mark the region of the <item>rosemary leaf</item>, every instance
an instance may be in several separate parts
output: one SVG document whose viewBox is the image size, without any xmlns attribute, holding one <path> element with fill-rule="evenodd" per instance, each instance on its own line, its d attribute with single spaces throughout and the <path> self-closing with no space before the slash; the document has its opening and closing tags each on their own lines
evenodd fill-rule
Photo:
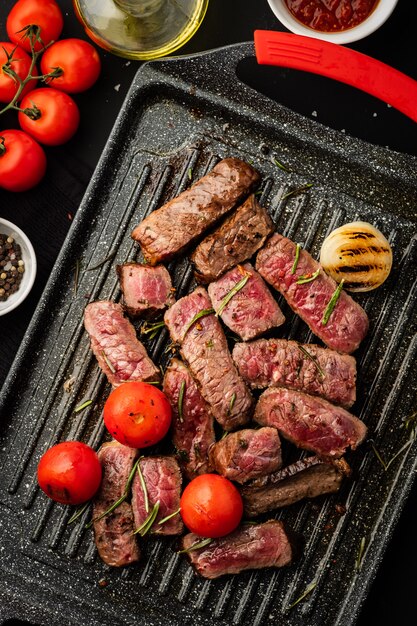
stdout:
<svg viewBox="0 0 417 626">
<path fill-rule="evenodd" d="M 288 192 L 281 197 L 281 201 L 286 199 L 291 196 L 294 195 L 301 193 L 310 189 L 313 185 L 313 183 L 309 183 L 305 185 L 298 188 L 293 189 Z"/>
<path fill-rule="evenodd" d="M 161 525 L 165 523 L 180 513 L 180 509 L 179 507 L 176 511 L 167 516 L 160 520 L 159 520 L 158 524 Z"/>
<path fill-rule="evenodd" d="M 370 440 L 371 446 L 379 462 L 380 462 L 386 472 L 387 466 L 387 465 L 380 453 L 376 447 L 373 441 L 374 440 Z"/>
<path fill-rule="evenodd" d="M 90 500 L 83 505 L 83 506 L 78 508 L 67 522 L 68 525 L 73 523 L 74 522 L 86 511 L 90 504 Z"/>
<path fill-rule="evenodd" d="M 275 158 L 274 159 L 274 164 L 280 168 L 278 169 L 280 169 L 288 173 L 292 172 L 291 171 L 289 168 Z"/>
<path fill-rule="evenodd" d="M 298 279 L 297 278 L 296 284 L 300 285 L 312 282 L 312 281 L 316 280 L 320 273 L 320 267 L 317 271 L 312 274 L 301 275 Z"/>
<path fill-rule="evenodd" d="M 416 435 L 417 423 L 417 411 L 411 414 L 411 415 L 404 419 L 403 425 L 406 429 L 411 431 L 411 432 L 414 436 Z"/>
<path fill-rule="evenodd" d="M 361 539 L 359 547 L 357 556 L 355 562 L 355 569 L 358 573 L 361 570 L 363 557 L 365 550 L 366 541 L 366 537 L 364 535 Z"/>
<path fill-rule="evenodd" d="M 188 553 L 202 548 L 210 544 L 213 540 L 214 539 L 208 538 L 207 538 L 194 544 L 188 548 L 179 551 L 178 554 Z"/>
<path fill-rule="evenodd" d="M 293 265 L 291 270 L 291 274 L 294 274 L 296 270 L 298 265 L 301 248 L 300 244 L 298 242 L 296 245 L 295 257 Z"/>
<path fill-rule="evenodd" d="M 142 326 L 140 330 L 140 333 L 145 335 L 151 333 L 151 338 L 150 336 L 151 340 L 155 335 L 161 328 L 165 327 L 165 323 L 162 319 L 161 321 L 153 323 L 151 323 L 145 322 Z"/>
<path fill-rule="evenodd" d="M 233 393 L 231 397 L 231 398 L 227 413 L 229 415 L 231 415 L 233 408 L 234 405 L 236 400 L 236 393 Z"/>
<path fill-rule="evenodd" d="M 306 350 L 302 345 L 298 344 L 297 344 L 299 349 L 306 357 L 312 361 L 320 375 L 322 379 L 323 381 L 325 377 L 325 374 L 318 361 L 316 357 Z"/>
<path fill-rule="evenodd" d="M 341 293 L 343 289 L 344 279 L 342 279 L 331 298 L 325 310 L 322 321 L 322 325 L 325 326 L 328 322 L 331 315 L 336 305 Z"/>
<path fill-rule="evenodd" d="M 117 251 L 113 251 L 101 261 L 99 262 L 95 265 L 91 267 L 86 268 L 83 272 L 93 271 L 100 268 L 115 257 Z"/>
<path fill-rule="evenodd" d="M 115 368 L 105 353 L 104 349 L 101 353 L 106 363 L 110 370 L 112 374 L 116 373 L 116 369 Z"/>
<path fill-rule="evenodd" d="M 157 516 L 160 505 L 159 500 L 153 507 L 152 511 L 150 513 L 143 523 L 132 533 L 132 535 L 139 534 L 143 537 L 147 534 L 153 525 Z"/>
<path fill-rule="evenodd" d="M 186 385 L 185 380 L 183 380 L 180 387 L 178 401 L 178 413 L 179 419 L 182 424 L 183 421 L 183 402 L 185 390 Z"/>
<path fill-rule="evenodd" d="M 74 412 L 77 413 L 81 411 L 89 406 L 93 403 L 93 400 L 88 400 L 74 409 Z"/>
<path fill-rule="evenodd" d="M 390 459 L 386 464 L 385 471 L 387 471 L 390 466 L 396 458 L 398 458 L 413 442 L 414 438 L 406 442 Z"/>
<path fill-rule="evenodd" d="M 252 274 L 247 271 L 244 276 L 226 295 L 222 300 L 218 309 L 216 312 L 216 317 L 220 316 L 231 299 L 245 286 Z"/>
<path fill-rule="evenodd" d="M 186 326 L 184 333 L 184 337 L 190 329 L 194 324 L 197 321 L 201 318 L 212 314 L 215 313 L 214 309 L 212 308 L 208 308 L 210 309 L 204 309 L 198 312 L 191 320 Z"/>
<path fill-rule="evenodd" d="M 144 504 L 146 513 L 149 513 L 149 502 L 147 489 L 143 474 L 140 467 L 140 460 L 143 459 L 143 455 L 142 458 L 141 456 L 137 465 L 137 471 L 138 473 L 141 486 L 144 496 Z"/>
<path fill-rule="evenodd" d="M 286 610 L 289 611 L 302 601 L 315 589 L 317 585 L 317 581 L 312 581 L 306 588 L 302 594 L 292 603 L 288 606 Z"/>
<path fill-rule="evenodd" d="M 192 170 L 191 166 L 188 170 L 188 176 L 189 180 L 192 180 Z"/>
</svg>

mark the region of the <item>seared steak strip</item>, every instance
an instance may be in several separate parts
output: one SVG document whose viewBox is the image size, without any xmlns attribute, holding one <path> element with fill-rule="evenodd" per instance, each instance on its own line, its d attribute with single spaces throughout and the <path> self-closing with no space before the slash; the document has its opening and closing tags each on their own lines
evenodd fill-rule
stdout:
<svg viewBox="0 0 417 626">
<path fill-rule="evenodd" d="M 276 427 L 281 435 L 299 447 L 327 457 L 341 457 L 348 447 L 355 449 L 365 438 L 367 429 L 364 423 L 343 408 L 334 406 L 324 399 L 312 396 L 304 393 L 283 388 L 268 388 L 260 397 L 255 410 L 254 419 L 258 424 Z"/>
<path fill-rule="evenodd" d="M 276 429 L 268 427 L 257 429 L 244 429 L 228 435 L 210 448 L 209 456 L 212 467 L 215 471 L 229 479 L 242 484 L 250 480 L 273 472 L 280 468 L 282 463 L 280 438 Z"/>
<path fill-rule="evenodd" d="M 281 325 L 285 322 L 285 318 L 275 300 L 263 280 L 250 264 L 241 265 L 232 269 L 219 279 L 208 286 L 208 291 L 214 310 L 218 312 L 223 300 L 244 277 L 249 276 L 245 285 L 236 292 L 224 308 L 220 315 L 224 323 L 244 340 L 252 339 L 261 335 L 273 328 Z"/>
<path fill-rule="evenodd" d="M 158 522 L 179 510 L 182 478 L 178 464 L 174 457 L 163 456 L 159 457 L 144 457 L 138 462 L 146 489 L 145 495 L 139 474 L 135 476 L 132 486 L 132 506 L 136 530 L 146 521 L 154 506 L 159 503 L 158 513 L 150 530 L 151 534 L 166 535 L 174 535 L 181 534 L 183 530 L 183 522 L 179 513 L 162 524 Z"/>
<path fill-rule="evenodd" d="M 260 206 L 254 195 L 251 195 L 240 207 L 224 220 L 220 227 L 202 241 L 190 257 L 196 268 L 196 278 L 201 282 L 207 283 L 215 280 L 228 270 L 250 258 L 263 246 L 267 237 L 272 233 L 274 228 L 273 223 L 266 209 Z"/>
<path fill-rule="evenodd" d="M 324 317 L 327 308 L 338 287 L 337 283 L 329 276 L 306 250 L 300 250 L 297 264 L 295 263 L 296 255 L 296 244 L 279 234 L 275 234 L 269 240 L 266 245 L 257 255 L 256 268 L 264 279 L 283 295 L 292 309 L 307 323 L 311 330 L 331 348 L 340 352 L 351 353 L 357 349 L 368 331 L 369 323 L 366 313 L 343 289 L 328 320 L 325 324 Z M 311 277 L 320 269 L 316 279 L 297 285 L 297 281 L 302 282 L 302 277 Z"/>
<path fill-rule="evenodd" d="M 208 449 L 215 441 L 213 418 L 210 408 L 202 396 L 187 367 L 177 359 L 173 359 L 165 373 L 163 385 L 163 390 L 171 404 L 172 410 L 172 439 L 178 454 L 178 460 L 186 475 L 190 480 L 198 475 L 209 471 Z"/>
<path fill-rule="evenodd" d="M 254 388 L 264 388 L 268 386 L 280 386 L 302 391 L 314 395 L 318 395 L 334 403 L 348 408 L 352 406 L 356 399 L 356 362 L 354 357 L 312 344 L 301 344 L 283 339 L 262 339 L 248 343 L 239 343 L 235 344 L 232 355 L 239 372 L 247 384 Z"/>
<path fill-rule="evenodd" d="M 229 158 L 221 161 L 206 175 L 181 194 L 167 203 L 144 219 L 133 231 L 132 238 L 139 242 L 145 259 L 152 265 L 167 260 L 180 253 L 231 210 L 258 184 L 260 177 L 257 171 L 250 165 L 236 158 Z"/>
<path fill-rule="evenodd" d="M 222 538 L 214 539 L 203 548 L 192 550 L 192 546 L 200 542 L 201 538 L 192 533 L 185 535 L 182 541 L 182 546 L 194 567 L 201 576 L 210 579 L 214 579 L 227 574 L 236 574 L 246 570 L 259 569 L 269 567 L 279 567 L 290 565 L 294 557 L 294 538 L 288 534 L 282 522 L 271 520 L 261 524 L 254 525 L 250 524 L 244 525 L 232 533 Z"/>
<path fill-rule="evenodd" d="M 325 494 L 336 493 L 340 488 L 344 477 L 350 473 L 350 468 L 344 459 L 332 460 L 324 459 L 317 456 L 310 456 L 296 462 L 280 470 L 262 478 L 255 479 L 240 489 L 244 504 L 244 510 L 246 515 L 251 518 L 266 512 L 288 506 L 305 498 L 313 498 Z"/>
<path fill-rule="evenodd" d="M 90 337 L 91 347 L 101 368 L 113 386 L 117 386 L 126 381 L 160 381 L 160 372 L 149 357 L 144 346 L 137 338 L 134 326 L 124 317 L 122 305 L 108 301 L 91 302 L 85 309 L 84 316 L 84 325 Z"/>
<path fill-rule="evenodd" d="M 175 301 L 172 285 L 171 278 L 167 269 L 162 265 L 152 267 L 133 262 L 121 265 L 117 265 L 116 269 L 118 274 L 121 288 L 123 294 L 124 306 L 129 315 L 133 317 L 142 316 L 150 316 L 159 312 L 172 305 Z"/>
<path fill-rule="evenodd" d="M 113 441 L 109 443 L 104 443 L 98 453 L 103 470 L 103 476 L 101 486 L 94 500 L 93 509 L 93 523 L 96 547 L 101 558 L 107 565 L 121 567 L 140 560 L 140 551 L 135 538 L 132 534 L 134 527 L 132 507 L 125 501 L 112 511 L 100 519 L 96 519 L 105 513 L 123 494 L 138 451 Z"/>
<path fill-rule="evenodd" d="M 211 309 L 211 303 L 206 291 L 200 287 L 190 294 L 177 301 L 165 314 L 165 322 L 169 330 L 172 340 L 180 345 L 181 353 L 200 389 L 201 394 L 209 405 L 216 420 L 222 425 L 225 430 L 233 430 L 247 422 L 251 416 L 253 400 L 245 384 L 239 375 L 229 352 L 226 338 L 219 321 L 213 313 L 204 314 Z M 191 324 L 202 311 L 204 315 Z"/>
</svg>

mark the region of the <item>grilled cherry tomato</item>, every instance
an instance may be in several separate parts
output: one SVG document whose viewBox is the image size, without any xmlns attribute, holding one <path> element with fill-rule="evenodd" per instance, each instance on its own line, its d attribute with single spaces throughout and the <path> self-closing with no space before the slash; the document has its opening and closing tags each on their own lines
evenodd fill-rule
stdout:
<svg viewBox="0 0 417 626">
<path fill-rule="evenodd" d="M 16 45 L 9 42 L 0 42 L 0 102 L 9 103 L 14 97 L 19 87 L 18 82 L 4 70 L 9 67 L 22 81 L 27 77 L 31 64 L 31 59 L 25 51 Z M 34 88 L 36 84 L 36 80 L 31 80 L 25 86 L 22 92 L 22 97 L 27 93 Z M 36 67 L 32 73 L 37 75 Z M 13 58 L 9 62 L 9 57 Z"/>
<path fill-rule="evenodd" d="M 40 145 L 31 137 L 22 131 L 18 130 L 7 130 L 0 133 L 0 187 L 13 192 L 20 192 L 28 190 L 38 184 L 45 174 L 47 162 L 44 151 Z"/>
<path fill-rule="evenodd" d="M 106 426 L 112 436 L 122 444 L 135 448 L 141 448 L 148 447 L 157 443 L 167 434 L 171 423 L 172 412 L 168 399 L 162 391 L 150 384 L 141 382 L 126 382 L 121 385 L 111 392 L 104 406 L 103 418 Z"/>
<path fill-rule="evenodd" d="M 224 536 L 236 529 L 240 522 L 243 514 L 243 503 L 239 492 L 232 482 L 218 474 L 204 474 L 195 478 L 188 484 L 183 493 L 180 502 L 181 516 L 188 529 L 199 536 L 213 538 Z"/>
<path fill-rule="evenodd" d="M 18 44 L 27 51 L 31 51 L 30 39 L 25 34 L 26 27 L 30 25 L 35 25 L 40 27 L 40 37 L 41 41 L 36 41 L 35 46 L 35 50 L 39 50 L 52 41 L 56 41 L 61 34 L 64 22 L 60 8 L 55 0 L 18 0 L 13 7 L 8 15 L 6 25 L 8 37 L 12 41 Z"/>
<path fill-rule="evenodd" d="M 52 499 L 63 504 L 77 505 L 87 501 L 92 498 L 100 486 L 102 475 L 102 468 L 96 452 L 89 446 L 81 442 L 75 441 L 68 441 L 56 445 L 47 450 L 41 458 L 38 467 L 38 482 L 42 490 Z"/>
<path fill-rule="evenodd" d="M 88 89 L 95 83 L 99 76 L 101 68 L 101 64 L 99 55 L 96 49 L 89 43 L 83 40 L 82 39 L 66 39 L 58 41 L 46 50 L 41 59 L 41 69 L 43 74 L 51 73 L 54 69 L 59 68 L 63 71 L 62 75 L 52 79 L 49 84 L 54 87 L 68 93 L 77 93 L 82 92 Z"/>
<path fill-rule="evenodd" d="M 33 91 L 24 97 L 20 105 L 20 109 L 30 109 L 33 113 L 32 118 L 20 110 L 18 114 L 19 123 L 22 129 L 31 135 L 38 141 L 46 145 L 53 146 L 60 145 L 66 142 L 73 136 L 77 129 L 79 124 L 80 116 L 78 107 L 74 100 L 67 94 L 61 91 L 51 88 L 41 88 Z"/>
</svg>

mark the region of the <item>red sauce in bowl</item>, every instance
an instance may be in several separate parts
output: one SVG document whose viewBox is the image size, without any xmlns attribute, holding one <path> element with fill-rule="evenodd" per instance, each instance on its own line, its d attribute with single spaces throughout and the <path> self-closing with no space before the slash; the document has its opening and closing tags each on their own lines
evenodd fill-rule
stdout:
<svg viewBox="0 0 417 626">
<path fill-rule="evenodd" d="M 306 26 L 318 31 L 327 32 L 335 32 L 347 30 L 361 23 L 372 13 L 379 1 L 380 0 L 284 0 L 293 16 Z"/>
</svg>

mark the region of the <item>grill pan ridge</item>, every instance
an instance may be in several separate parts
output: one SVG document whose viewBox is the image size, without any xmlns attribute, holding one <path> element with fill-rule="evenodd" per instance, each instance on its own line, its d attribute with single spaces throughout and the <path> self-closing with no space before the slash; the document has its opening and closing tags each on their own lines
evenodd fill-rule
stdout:
<svg viewBox="0 0 417 626">
<path fill-rule="evenodd" d="M 412 370 L 417 355 L 417 311 L 416 158 L 353 139 L 293 113 L 241 83 L 235 75 L 238 63 L 254 54 L 249 42 L 190 57 L 146 63 L 136 76 L 0 397 L 0 543 L 4 600 L 0 607 L 0 619 L 19 618 L 42 624 L 98 626 L 102 624 L 187 625 L 288 625 L 353 626 L 412 484 L 417 467 L 417 444 L 404 426 L 404 420 L 414 412 L 417 390 Z M 280 232 L 305 245 L 317 258 L 324 236 L 342 223 L 359 219 L 372 222 L 387 235 L 394 249 L 394 266 L 387 283 L 373 293 L 356 297 L 370 315 L 371 331 L 358 352 L 358 400 L 353 411 L 367 423 L 371 441 L 347 457 L 354 473 L 337 495 L 295 505 L 276 515 L 307 538 L 302 560 L 286 570 L 247 572 L 235 577 L 209 581 L 197 578 L 186 561 L 175 553 L 175 541 L 164 538 L 148 540 L 141 564 L 121 571 L 110 570 L 97 558 L 91 532 L 84 529 L 88 511 L 78 524 L 67 526 L 72 511 L 46 500 L 36 485 L 36 467 L 41 454 L 51 445 L 64 439 L 80 439 L 97 448 L 105 435 L 100 413 L 110 388 L 92 356 L 81 318 L 86 303 L 95 299 L 121 299 L 114 265 L 141 257 L 129 233 L 146 214 L 187 187 L 225 156 L 236 156 L 253 163 L 263 176 L 260 200 L 267 207 Z M 168 264 L 179 298 L 194 286 L 191 267 L 184 259 Z M 278 335 L 309 342 L 314 337 L 279 298 L 288 320 Z M 153 358 L 164 365 L 168 360 L 166 330 L 146 344 Z M 313 590 L 291 610 L 287 608 L 309 587 Z M 88 398 L 94 403 L 78 414 L 73 410 Z M 386 470 L 378 460 L 375 449 L 386 462 L 393 459 Z M 62 385 L 71 378 L 75 379 L 69 394 Z M 291 193 L 312 182 L 308 192 Z M 336 503 L 347 507 L 343 515 L 336 510 Z M 278 167 L 276 161 L 288 165 L 289 172 Z"/>
</svg>

